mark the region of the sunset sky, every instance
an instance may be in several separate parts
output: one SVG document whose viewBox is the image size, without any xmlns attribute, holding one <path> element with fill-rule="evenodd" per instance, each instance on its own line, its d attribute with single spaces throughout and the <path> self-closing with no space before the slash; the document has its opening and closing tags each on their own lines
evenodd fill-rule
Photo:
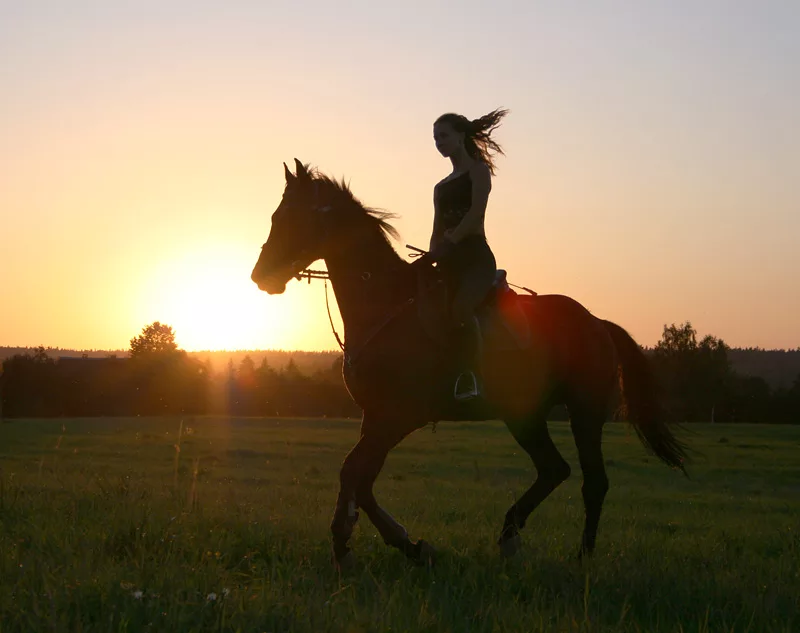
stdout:
<svg viewBox="0 0 800 633">
<path fill-rule="evenodd" d="M 172 0 L 126 2 L 33 0 L 0 3 L 0 344 L 105 349 L 127 348 L 129 340 L 155 319 L 171 324 L 184 349 L 335 349 L 325 313 L 323 285 L 292 282 L 282 297 L 261 293 L 249 278 L 283 189 L 283 163 L 297 157 L 334 176 L 345 176 L 362 202 L 396 212 L 403 243 L 426 246 L 432 222 L 432 187 L 450 168 L 433 146 L 431 122 L 444 111 L 460 111 L 472 119 L 500 105 L 512 110 L 496 136 L 504 147 L 487 213 L 487 234 L 499 262 L 514 283 L 574 297 L 595 314 L 621 324 L 642 344 L 654 345 L 666 324 L 690 320 L 700 333 L 721 337 L 731 346 L 798 348 L 800 337 L 800 1 L 752 1 L 452 2 Z"/>
</svg>

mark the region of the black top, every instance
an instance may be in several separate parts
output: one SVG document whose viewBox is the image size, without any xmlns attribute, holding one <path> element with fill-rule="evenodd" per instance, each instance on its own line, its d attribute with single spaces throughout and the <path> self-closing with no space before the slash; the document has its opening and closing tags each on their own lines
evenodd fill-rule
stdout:
<svg viewBox="0 0 800 633">
<path fill-rule="evenodd" d="M 441 215 L 442 225 L 445 231 L 457 227 L 472 205 L 472 184 L 469 172 L 465 172 L 456 177 L 438 184 L 435 194 Z"/>
</svg>

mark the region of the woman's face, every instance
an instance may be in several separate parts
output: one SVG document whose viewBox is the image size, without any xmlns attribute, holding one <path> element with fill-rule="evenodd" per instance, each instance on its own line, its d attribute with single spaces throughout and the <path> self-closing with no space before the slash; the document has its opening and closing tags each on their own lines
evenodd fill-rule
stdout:
<svg viewBox="0 0 800 633">
<path fill-rule="evenodd" d="M 433 135 L 436 147 L 443 157 L 450 157 L 456 154 L 463 145 L 464 137 L 464 133 L 456 131 L 451 124 L 444 122 L 436 122 L 433 127 Z"/>
</svg>

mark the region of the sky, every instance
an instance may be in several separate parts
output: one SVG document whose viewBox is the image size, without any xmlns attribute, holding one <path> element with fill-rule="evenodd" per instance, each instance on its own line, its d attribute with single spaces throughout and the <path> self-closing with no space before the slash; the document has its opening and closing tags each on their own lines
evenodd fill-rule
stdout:
<svg viewBox="0 0 800 633">
<path fill-rule="evenodd" d="M 398 252 L 406 255 L 405 243 L 426 246 L 432 224 L 432 188 L 451 168 L 432 145 L 432 122 L 441 113 L 455 110 L 473 119 L 501 105 L 511 111 L 496 135 L 507 155 L 500 157 L 486 218 L 487 239 L 511 281 L 544 293 L 568 294 L 599 316 L 621 324 L 643 345 L 655 345 L 667 324 L 690 321 L 701 335 L 717 335 L 732 347 L 800 348 L 800 37 L 800 3 L 790 0 L 539 2 L 534 1 L 384 2 L 141 0 L 136 2 L 0 0 L 0 345 L 122 350 L 152 320 L 169 323 L 184 349 L 334 349 L 321 283 L 292 282 L 280 297 L 260 292 L 249 278 L 284 186 L 282 162 L 298 158 L 346 180 L 363 203 L 397 212 Z"/>
</svg>

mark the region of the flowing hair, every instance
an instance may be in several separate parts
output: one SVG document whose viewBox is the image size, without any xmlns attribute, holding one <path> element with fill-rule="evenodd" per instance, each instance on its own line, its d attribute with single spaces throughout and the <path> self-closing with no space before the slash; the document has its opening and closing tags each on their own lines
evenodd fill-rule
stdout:
<svg viewBox="0 0 800 633">
<path fill-rule="evenodd" d="M 455 130 L 464 134 L 465 150 L 470 157 L 486 164 L 493 176 L 495 172 L 494 154 L 504 154 L 501 147 L 491 136 L 494 130 L 500 125 L 501 121 L 508 113 L 508 109 L 498 108 L 474 120 L 469 120 L 465 116 L 454 113 L 444 113 L 434 123 L 447 123 Z"/>
</svg>

